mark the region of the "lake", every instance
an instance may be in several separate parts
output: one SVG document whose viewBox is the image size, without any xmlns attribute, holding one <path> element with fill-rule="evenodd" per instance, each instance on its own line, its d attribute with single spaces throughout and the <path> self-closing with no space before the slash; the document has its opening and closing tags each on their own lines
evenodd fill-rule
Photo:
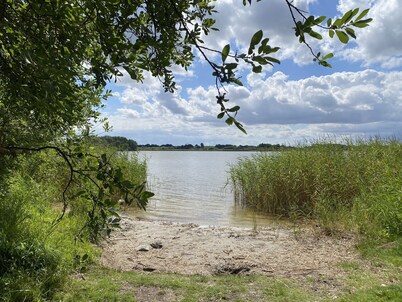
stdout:
<svg viewBox="0 0 402 302">
<path fill-rule="evenodd" d="M 272 223 L 272 219 L 265 215 L 257 214 L 240 206 L 235 204 L 233 192 L 228 184 L 228 173 L 230 166 L 236 163 L 241 157 L 251 157 L 254 152 L 182 151 L 143 151 L 139 153 L 141 158 L 146 158 L 148 163 L 148 189 L 156 194 L 149 202 L 146 213 L 140 212 L 130 212 L 131 215 L 147 217 L 152 219 L 199 224 L 202 225 L 250 227 Z"/>
</svg>

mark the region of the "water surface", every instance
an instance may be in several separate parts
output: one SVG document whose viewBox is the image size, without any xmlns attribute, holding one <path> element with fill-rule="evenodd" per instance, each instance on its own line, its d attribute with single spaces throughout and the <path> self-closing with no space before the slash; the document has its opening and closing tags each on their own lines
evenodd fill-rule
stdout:
<svg viewBox="0 0 402 302">
<path fill-rule="evenodd" d="M 234 198 L 231 188 L 228 184 L 228 173 L 230 166 L 234 164 L 242 157 L 250 157 L 255 152 L 240 152 L 190 151 L 142 151 L 139 156 L 148 160 L 148 181 L 149 189 L 156 194 L 149 202 L 146 213 L 135 212 L 130 214 L 143 216 L 153 219 L 181 222 L 189 222 L 204 225 L 252 227 L 257 224 L 261 225 L 272 223 L 272 219 L 266 216 L 257 214 L 252 211 L 247 210 L 234 203 Z"/>
</svg>

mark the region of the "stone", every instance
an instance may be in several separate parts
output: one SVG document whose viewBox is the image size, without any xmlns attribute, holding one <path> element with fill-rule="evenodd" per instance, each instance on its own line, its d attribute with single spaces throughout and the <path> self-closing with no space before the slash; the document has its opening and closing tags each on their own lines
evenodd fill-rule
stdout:
<svg viewBox="0 0 402 302">
<path fill-rule="evenodd" d="M 150 246 L 146 245 L 141 245 L 137 247 L 137 251 L 148 252 L 150 250 Z"/>
<path fill-rule="evenodd" d="M 162 241 L 156 241 L 152 243 L 151 242 L 150 246 L 155 249 L 161 249 L 163 246 L 161 242 Z"/>
</svg>

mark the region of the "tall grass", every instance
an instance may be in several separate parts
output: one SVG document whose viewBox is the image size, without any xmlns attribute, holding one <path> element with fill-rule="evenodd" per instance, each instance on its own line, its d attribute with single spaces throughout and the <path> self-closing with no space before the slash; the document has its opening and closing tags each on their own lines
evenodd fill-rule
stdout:
<svg viewBox="0 0 402 302">
<path fill-rule="evenodd" d="M 355 226 L 362 232 L 378 236 L 401 236 L 402 228 L 402 144 L 396 140 L 371 139 L 367 140 L 344 141 L 340 144 L 326 140 L 318 141 L 309 146 L 300 146 L 296 148 L 278 153 L 263 153 L 242 160 L 230 169 L 230 179 L 234 189 L 236 201 L 247 207 L 286 217 L 305 217 L 317 219 L 322 225 L 330 230 L 347 227 Z"/>
<path fill-rule="evenodd" d="M 74 183 L 69 192 L 69 200 L 70 208 L 61 222 L 56 225 L 54 223 L 61 213 L 61 196 L 68 178 L 68 168 L 60 157 L 50 151 L 18 157 L 6 172 L 7 176 L 0 180 L 0 301 L 37 301 L 50 298 L 56 289 L 63 281 L 67 273 L 77 269 L 81 269 L 95 259 L 97 251 L 84 236 L 82 241 L 76 241 L 75 237 L 81 230 L 87 212 L 76 210 L 86 205 L 78 205 L 87 201 L 78 199 L 74 200 Z M 130 181 L 141 182 L 145 180 L 146 172 L 146 163 L 139 160 L 135 154 L 115 153 L 113 157 L 114 164 L 122 169 Z"/>
</svg>

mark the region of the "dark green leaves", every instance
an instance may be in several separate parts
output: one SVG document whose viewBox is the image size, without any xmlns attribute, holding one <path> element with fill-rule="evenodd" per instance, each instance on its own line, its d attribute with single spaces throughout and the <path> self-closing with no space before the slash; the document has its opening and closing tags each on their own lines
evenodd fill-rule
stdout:
<svg viewBox="0 0 402 302">
<path fill-rule="evenodd" d="M 352 25 L 359 28 L 363 28 L 369 26 L 368 22 L 369 23 L 374 19 L 370 18 L 368 19 L 362 20 L 355 22 L 352 23 L 351 25 Z"/>
<path fill-rule="evenodd" d="M 226 110 L 229 112 L 236 112 L 241 109 L 240 108 L 239 106 L 235 106 L 229 109 Z"/>
<path fill-rule="evenodd" d="M 248 53 L 249 55 L 252 54 L 254 49 L 257 44 L 259 44 L 262 39 L 263 35 L 263 34 L 262 30 L 258 30 L 253 36 L 250 42 Z"/>
<path fill-rule="evenodd" d="M 346 12 L 341 18 L 335 20 L 333 23 L 331 19 L 327 19 L 327 26 L 329 27 L 329 31 L 328 31 L 330 38 L 334 38 L 335 33 L 340 42 L 345 44 L 349 42 L 349 37 L 356 39 L 356 32 L 350 27 L 353 26 L 359 28 L 367 27 L 372 20 L 371 18 L 363 20 L 361 19 L 368 14 L 369 10 L 368 8 L 363 11 L 353 20 L 353 19 L 358 13 L 360 9 L 356 8 Z"/>
<path fill-rule="evenodd" d="M 316 18 L 313 16 L 305 16 L 302 11 L 295 7 L 292 3 L 287 1 L 288 6 L 292 14 L 295 26 L 294 28 L 296 37 L 299 37 L 299 42 L 307 45 L 314 58 L 312 60 L 325 67 L 332 67 L 326 60 L 333 57 L 332 53 L 321 58 L 320 52 L 316 53 L 312 48 L 306 38 L 308 36 L 320 40 L 324 37 L 318 32 L 313 29 L 316 25 L 322 29 L 326 29 L 330 38 L 336 36 L 341 43 L 348 44 L 350 37 L 356 39 L 356 35 L 355 30 L 350 27 L 352 26 L 362 28 L 367 26 L 372 20 L 371 18 L 363 20 L 363 18 L 368 14 L 369 9 L 364 10 L 358 15 L 359 11 L 359 7 L 348 11 L 340 18 L 333 20 L 329 17 L 326 22 L 327 27 L 320 25 L 325 21 L 326 17 L 322 16 Z M 304 21 L 297 21 L 295 17 L 295 11 L 304 18 Z M 356 16 L 355 20 L 352 19 Z"/>
<path fill-rule="evenodd" d="M 230 51 L 230 45 L 228 44 L 226 45 L 225 45 L 221 53 L 222 61 L 223 62 L 225 62 Z"/>
<path fill-rule="evenodd" d="M 252 71 L 255 73 L 261 73 L 262 69 L 262 66 L 260 65 L 258 66 L 253 66 Z"/>
<path fill-rule="evenodd" d="M 247 133 L 242 124 L 235 120 L 234 123 L 237 128 L 245 134 L 247 134 Z"/>
</svg>

